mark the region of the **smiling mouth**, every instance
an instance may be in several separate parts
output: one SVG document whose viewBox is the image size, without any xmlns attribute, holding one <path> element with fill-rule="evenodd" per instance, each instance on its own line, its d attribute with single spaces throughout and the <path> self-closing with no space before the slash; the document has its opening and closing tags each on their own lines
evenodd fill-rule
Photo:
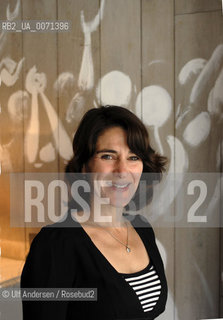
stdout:
<svg viewBox="0 0 223 320">
<path fill-rule="evenodd" d="M 122 190 L 127 188 L 131 185 L 130 184 L 129 182 L 123 183 L 118 183 L 110 182 L 110 180 L 107 184 L 108 187 L 116 188 Z"/>
</svg>

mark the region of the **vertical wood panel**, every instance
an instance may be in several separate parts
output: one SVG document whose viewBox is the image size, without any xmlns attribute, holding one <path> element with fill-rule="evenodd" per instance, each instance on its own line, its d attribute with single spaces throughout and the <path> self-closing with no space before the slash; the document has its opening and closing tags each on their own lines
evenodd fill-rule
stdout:
<svg viewBox="0 0 223 320">
<path fill-rule="evenodd" d="M 188 154 L 189 164 L 188 172 L 194 172 L 194 177 L 191 175 L 190 181 L 195 180 L 198 172 L 209 173 L 219 171 L 216 160 L 218 147 L 220 142 L 219 138 L 221 129 L 218 121 L 215 115 L 209 112 L 208 103 L 208 95 L 215 84 L 215 80 L 219 76 L 221 69 L 217 70 L 215 78 L 211 71 L 197 90 L 194 86 L 202 69 L 209 63 L 213 52 L 222 41 L 222 19 L 221 12 L 212 12 L 199 14 L 176 16 L 176 58 L 175 68 L 176 72 L 175 76 L 176 84 L 176 105 L 179 111 L 177 121 L 176 136 L 182 141 L 187 154 Z M 219 229 L 206 226 L 202 228 L 196 227 L 196 224 L 189 227 L 185 217 L 186 228 L 176 229 L 176 302 L 179 307 L 179 313 L 182 319 L 203 318 L 218 318 L 219 308 Z M 193 204 L 196 198 L 190 197 L 185 193 L 182 203 L 182 209 Z M 187 136 L 184 129 L 195 119 L 197 119 L 193 129 L 187 130 Z M 205 119 L 211 120 L 211 130 L 208 132 L 208 124 L 201 129 Z M 220 212 L 219 204 L 217 204 L 215 210 L 212 214 Z M 213 70 L 213 61 L 209 68 Z M 208 192 L 210 192 L 210 185 L 208 184 Z M 201 60 L 192 60 L 197 58 Z"/>
<path fill-rule="evenodd" d="M 131 111 L 135 112 L 135 106 L 137 93 L 141 91 L 141 75 L 140 30 L 140 1 L 128 0 L 107 0 L 105 3 L 105 7 L 104 18 L 101 25 L 101 77 L 108 75 L 105 81 L 102 81 L 101 94 L 102 104 L 114 104 L 128 107 Z"/>
<path fill-rule="evenodd" d="M 34 75 L 43 88 L 43 95 L 48 100 L 45 105 L 39 90 L 37 97 L 37 109 L 38 115 L 34 114 L 32 129 L 37 128 L 31 137 L 33 139 L 24 154 L 25 168 L 26 172 L 58 172 L 58 149 L 54 137 L 54 133 L 57 138 L 59 133 L 55 121 L 58 115 L 58 109 L 56 96 L 53 89 L 54 82 L 57 77 L 57 34 L 53 32 L 46 32 L 42 33 L 38 32 L 34 33 L 23 33 L 23 54 L 25 58 L 24 79 L 24 83 L 25 89 L 28 93 L 31 101 L 34 96 L 32 93 L 35 87 L 35 80 L 29 79 L 27 76 L 33 69 Z M 48 20 L 53 21 L 57 20 L 57 4 L 56 0 L 42 1 L 36 1 L 22 0 L 22 10 L 23 20 L 37 20 L 41 21 Z M 26 231 L 26 250 L 28 251 L 30 244 L 30 234 L 39 232 L 40 227 L 34 228 L 28 227 Z M 24 148 L 27 142 L 27 134 L 32 117 L 31 110 L 29 116 L 26 120 L 24 128 Z M 38 142 L 36 159 L 33 158 L 34 151 L 33 147 L 36 138 Z M 45 206 L 46 219 L 45 224 L 53 222 L 48 219 L 46 207 Z M 51 122 L 54 121 L 54 129 L 52 129 Z M 44 197 L 46 200 L 47 194 L 45 189 Z"/>
<path fill-rule="evenodd" d="M 142 88 L 155 85 L 163 88 L 171 97 L 171 109 L 168 115 L 165 115 L 166 111 L 162 104 L 160 107 L 160 117 L 163 112 L 163 117 L 162 126 L 160 126 L 159 134 L 162 142 L 165 155 L 170 157 L 168 145 L 166 139 L 167 135 L 170 134 L 174 135 L 174 69 L 173 22 L 173 1 L 171 0 L 166 1 L 165 4 L 161 1 L 149 1 L 143 0 L 142 3 Z M 146 100 L 141 113 L 147 115 L 147 119 L 144 119 L 146 124 L 151 122 L 148 114 Z M 154 147 L 158 148 L 158 145 L 154 138 L 152 140 Z M 150 130 L 154 129 L 152 123 Z M 151 117 L 153 112 L 151 109 Z M 152 99 L 152 93 L 150 98 Z"/>
<path fill-rule="evenodd" d="M 0 31 L 0 66 L 0 75 L 1 79 L 0 92 L 0 159 L 1 166 L 0 183 L 0 256 L 1 263 L 0 272 L 0 282 L 19 276 L 22 265 L 22 260 L 25 256 L 25 233 L 23 228 L 12 228 L 10 225 L 10 172 L 24 172 L 23 150 L 23 119 L 26 113 L 26 109 L 22 95 L 23 85 L 22 71 L 24 66 L 22 60 L 22 33 L 6 33 L 3 35 Z M 12 301 L 10 302 L 1 303 L 0 310 L 0 318 L 9 319 L 17 318 L 22 320 L 21 311 L 21 303 Z M 21 20 L 21 7 L 16 6 L 17 1 L 1 1 L 0 6 L 0 20 L 7 20 L 6 11 L 7 5 L 15 19 Z"/>
<path fill-rule="evenodd" d="M 201 12 L 215 10 L 221 10 L 221 0 L 186 0 L 188 1 L 182 0 L 176 0 L 175 3 L 175 10 L 176 14 L 183 14 L 188 13 Z"/>
<path fill-rule="evenodd" d="M 10 228 L 10 172 L 23 172 L 24 168 L 23 159 L 23 117 L 26 111 L 23 107 L 21 91 L 23 89 L 22 80 L 22 71 L 23 67 L 22 56 L 22 33 L 8 32 L 4 34 L 1 30 L 0 43 L 0 53 L 1 57 L 0 64 L 0 73 L 1 77 L 0 94 L 0 155 L 1 170 L 0 181 L 1 188 L 0 205 L 0 209 L 1 213 L 0 218 L 1 255 L 8 258 L 23 259 L 25 252 L 24 240 L 25 242 L 24 229 Z M 21 20 L 21 8 L 16 9 L 16 1 L 9 1 L 0 3 L 0 20 L 7 20 L 7 5 L 9 5 L 10 12 L 15 14 L 16 19 Z"/>
<path fill-rule="evenodd" d="M 58 73 L 57 90 L 59 105 L 59 110 L 60 118 L 63 123 L 65 128 L 68 133 L 71 140 L 83 114 L 89 109 L 94 107 L 93 102 L 95 98 L 95 88 L 100 76 L 100 54 L 99 45 L 100 23 L 94 32 L 93 30 L 90 35 L 91 43 L 86 43 L 84 34 L 81 23 L 81 13 L 82 11 L 86 23 L 93 21 L 98 13 L 100 2 L 99 0 L 87 1 L 76 1 L 67 1 L 67 5 L 65 7 L 63 2 L 58 1 L 58 20 L 66 20 L 71 22 L 71 30 L 66 33 L 62 33 L 58 34 Z M 83 61 L 86 72 L 82 73 L 86 82 L 82 87 L 79 83 L 79 79 L 84 51 L 88 57 Z M 60 171 L 64 171 L 64 167 L 66 163 L 62 157 L 60 157 Z M 93 74 L 92 85 L 87 81 L 91 76 Z M 92 58 L 92 62 L 90 61 L 90 57 Z"/>
<path fill-rule="evenodd" d="M 174 153 L 171 153 L 170 146 L 167 142 L 167 135 L 174 136 L 174 46 L 173 39 L 174 32 L 173 19 L 173 10 L 174 2 L 171 0 L 166 1 L 158 0 L 147 1 L 143 0 L 142 3 L 142 89 L 144 89 L 145 95 L 142 95 L 142 120 L 146 125 L 150 133 L 151 141 L 152 145 L 157 152 L 161 152 L 155 131 L 157 127 L 161 146 L 162 146 L 164 155 L 168 157 L 169 161 L 173 161 Z M 166 264 L 166 273 L 169 290 L 167 305 L 164 313 L 157 318 L 162 319 L 174 319 L 174 229 L 168 227 L 163 223 L 159 223 L 159 216 L 160 212 L 151 212 L 151 214 L 156 216 L 156 227 L 155 229 L 157 238 L 162 245 L 161 253 Z M 173 202 L 166 210 L 165 215 L 167 211 L 174 212 Z M 154 208 L 149 206 L 147 211 L 150 212 Z M 160 93 L 164 93 L 164 97 L 160 98 Z M 148 213 L 148 220 L 150 220 L 150 213 Z M 157 117 L 154 117 L 154 112 L 157 113 Z M 166 107 L 170 108 L 167 113 Z M 155 105 L 158 111 L 152 106 Z M 167 170 L 169 170 L 169 164 Z"/>
<path fill-rule="evenodd" d="M 221 258 L 220 267 L 220 316 L 223 317 L 223 218 L 222 214 L 223 208 L 222 197 L 223 189 L 223 185 L 221 182 L 221 198 L 220 203 L 221 221 L 220 239 L 220 260 Z M 222 167 L 221 169 L 221 177 L 222 175 Z M 222 157 L 222 153 L 221 152 L 221 157 Z M 221 159 L 221 160 L 223 164 L 222 158 Z"/>
<path fill-rule="evenodd" d="M 42 33 L 40 32 L 32 33 L 28 32 L 23 34 L 23 50 L 25 58 L 25 64 L 24 81 L 29 83 L 29 87 L 32 82 L 27 80 L 27 75 L 31 68 L 36 67 L 37 76 L 45 88 L 43 90 L 44 94 L 48 99 L 56 113 L 58 113 L 57 100 L 53 90 L 53 85 L 57 75 L 57 34 L 53 32 L 46 32 Z M 33 122 L 39 124 L 39 145 L 36 160 L 30 163 L 25 153 L 25 157 L 26 171 L 48 172 L 57 170 L 58 164 L 58 155 L 53 138 L 53 132 L 50 123 L 50 118 L 47 114 L 47 109 L 42 101 L 40 94 L 38 94 L 38 113 L 39 119 Z M 23 14 L 23 20 L 50 20 L 55 21 L 57 18 L 56 0 L 51 0 L 46 2 L 40 1 L 30 1 L 24 0 L 22 4 Z M 55 160 L 47 162 L 41 159 L 44 147 L 46 147 L 49 143 L 51 143 L 55 151 Z M 30 118 L 25 122 L 25 139 L 27 134 L 27 129 L 29 124 Z M 44 85 L 44 78 L 46 79 L 46 83 Z M 28 91 L 31 89 L 24 88 Z"/>
</svg>

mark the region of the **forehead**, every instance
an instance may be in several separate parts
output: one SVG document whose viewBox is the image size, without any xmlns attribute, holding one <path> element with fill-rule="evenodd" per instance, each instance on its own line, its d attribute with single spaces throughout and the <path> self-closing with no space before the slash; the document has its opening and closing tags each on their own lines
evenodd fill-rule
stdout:
<svg viewBox="0 0 223 320">
<path fill-rule="evenodd" d="M 102 147 L 105 146 L 116 146 L 123 145 L 127 146 L 127 138 L 126 131 L 120 127 L 114 127 L 106 129 L 99 137 L 98 136 L 96 147 L 97 149 Z"/>
</svg>

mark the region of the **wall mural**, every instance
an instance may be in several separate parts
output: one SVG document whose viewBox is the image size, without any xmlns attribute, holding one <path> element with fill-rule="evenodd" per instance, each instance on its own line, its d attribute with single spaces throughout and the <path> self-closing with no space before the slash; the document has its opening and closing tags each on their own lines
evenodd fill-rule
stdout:
<svg viewBox="0 0 223 320">
<path fill-rule="evenodd" d="M 105 0 L 102 0 L 100 8 L 96 16 L 89 22 L 85 21 L 84 11 L 80 12 L 80 19 L 84 40 L 84 46 L 81 66 L 77 82 L 79 91 L 74 93 L 67 107 L 64 119 L 60 119 L 45 92 L 47 84 L 47 75 L 39 72 L 35 66 L 31 66 L 25 76 L 24 90 L 18 90 L 14 91 L 13 87 L 17 82 L 21 74 L 25 57 L 16 62 L 8 56 L 2 57 L 0 63 L 0 79 L 1 91 L 6 87 L 11 87 L 10 95 L 8 99 L 7 110 L 9 122 L 8 126 L 15 126 L 25 120 L 28 124 L 24 136 L 24 156 L 29 164 L 33 165 L 36 171 L 46 163 L 53 163 L 58 155 L 66 162 L 72 156 L 72 137 L 68 135 L 63 121 L 68 124 L 80 120 L 85 108 L 85 96 L 91 89 L 94 94 L 94 104 L 96 108 L 101 104 L 113 104 L 128 107 L 133 91 L 136 93 L 135 112 L 142 119 L 153 135 L 158 149 L 161 154 L 165 154 L 164 149 L 169 148 L 170 156 L 169 171 L 161 183 L 161 189 L 155 190 L 153 202 L 159 204 L 159 215 L 162 216 L 175 199 L 184 181 L 184 176 L 190 168 L 190 159 L 188 150 L 199 148 L 207 139 L 211 135 L 214 123 L 221 126 L 223 119 L 223 92 L 222 88 L 223 78 L 223 44 L 219 44 L 215 49 L 209 60 L 197 57 L 186 63 L 182 68 L 178 76 L 179 85 L 183 88 L 189 85 L 192 87 L 187 105 L 179 104 L 174 115 L 173 101 L 168 91 L 163 87 L 156 85 L 150 85 L 137 92 L 133 80 L 126 74 L 119 70 L 114 70 L 102 76 L 100 80 L 95 84 L 91 42 L 91 33 L 98 29 L 104 13 Z M 60 95 L 65 94 L 73 89 L 76 78 L 70 70 L 59 74 L 53 85 L 54 90 Z M 0 154 L 1 170 L 6 173 L 13 170 L 11 152 L 16 136 L 5 144 L 0 143 Z M 39 116 L 40 112 L 40 100 L 48 118 L 52 137 L 44 146 L 40 148 L 41 129 Z M 204 289 L 210 308 L 214 304 L 208 287 L 208 283 L 195 259 L 193 263 Z M 170 134 L 162 141 L 160 134 L 164 124 L 171 118 L 175 117 L 175 128 L 177 137 Z M 223 183 L 222 176 L 217 182 L 209 206 L 210 212 L 216 209 L 218 191 Z M 18 0 L 13 11 L 7 5 L 6 18 L 11 21 L 17 18 L 21 7 L 20 0 Z M 220 170 L 223 147 L 223 142 L 219 136 L 218 147 L 216 151 L 216 171 Z M 7 34 L 2 31 L 0 35 L 0 54 L 7 40 Z M 168 263 L 165 245 L 158 242 L 166 267 Z M 173 187 L 171 175 L 175 172 L 182 173 L 180 178 Z M 173 308 L 174 302 L 170 293 L 169 306 Z M 153 60 L 150 64 L 166 62 L 161 60 Z M 176 312 L 175 320 L 180 319 Z M 196 107 L 199 113 L 194 113 Z M 194 115 L 192 119 L 189 115 Z"/>
</svg>

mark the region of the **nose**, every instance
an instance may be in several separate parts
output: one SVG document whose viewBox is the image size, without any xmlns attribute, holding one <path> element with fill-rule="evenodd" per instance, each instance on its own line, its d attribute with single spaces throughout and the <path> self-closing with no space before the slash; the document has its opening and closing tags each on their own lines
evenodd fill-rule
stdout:
<svg viewBox="0 0 223 320">
<path fill-rule="evenodd" d="M 118 159 L 116 162 L 116 164 L 114 172 L 120 177 L 126 177 L 128 172 L 128 167 L 127 160 L 123 159 Z"/>
</svg>

